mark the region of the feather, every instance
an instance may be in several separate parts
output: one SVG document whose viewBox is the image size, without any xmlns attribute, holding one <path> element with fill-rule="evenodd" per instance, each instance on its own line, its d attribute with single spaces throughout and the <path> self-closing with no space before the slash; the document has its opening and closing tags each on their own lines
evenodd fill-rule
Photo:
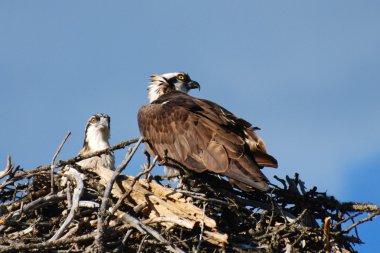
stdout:
<svg viewBox="0 0 380 253">
<path fill-rule="evenodd" d="M 225 172 L 228 168 L 229 159 L 228 158 L 227 153 L 222 145 L 221 145 L 214 141 L 210 141 L 207 147 L 203 152 L 202 157 L 202 161 L 206 168 L 211 171 L 217 173 L 221 173 Z"/>
<path fill-rule="evenodd" d="M 258 165 L 262 167 L 270 167 L 277 168 L 278 166 L 277 160 L 273 157 L 270 155 L 260 151 L 257 151 L 253 153 L 254 157 L 255 160 Z"/>
</svg>

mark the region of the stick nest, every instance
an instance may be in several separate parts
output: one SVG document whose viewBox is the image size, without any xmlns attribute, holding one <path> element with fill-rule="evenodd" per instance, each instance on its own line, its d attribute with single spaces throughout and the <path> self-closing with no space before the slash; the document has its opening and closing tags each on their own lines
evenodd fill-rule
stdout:
<svg viewBox="0 0 380 253">
<path fill-rule="evenodd" d="M 323 192 L 319 192 L 316 186 L 308 190 L 298 175 L 281 179 L 276 176 L 270 192 L 264 193 L 259 191 L 247 193 L 234 188 L 224 179 L 212 174 L 187 174 L 182 176 L 180 186 L 176 188 L 165 178 L 149 174 L 156 162 L 147 153 L 143 171 L 136 176 L 118 175 L 128 164 L 143 139 L 124 142 L 102 151 L 83 157 L 77 157 L 50 165 L 27 170 L 13 164 L 9 156 L 5 169 L 0 174 L 0 252 L 173 252 L 355 252 L 354 245 L 363 243 L 359 238 L 357 228 L 360 224 L 370 221 L 380 213 L 379 206 L 365 203 L 342 203 Z M 123 148 L 136 142 L 134 149 L 127 152 L 126 158 L 116 171 L 112 171 L 107 168 L 85 169 L 74 165 L 78 161 L 95 157 L 114 150 Z M 52 189 L 50 173 L 51 168 L 55 171 Z"/>
</svg>

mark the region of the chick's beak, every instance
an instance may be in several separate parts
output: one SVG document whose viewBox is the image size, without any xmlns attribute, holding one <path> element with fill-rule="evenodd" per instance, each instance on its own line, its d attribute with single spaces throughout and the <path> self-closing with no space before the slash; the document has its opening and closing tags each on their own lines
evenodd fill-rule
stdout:
<svg viewBox="0 0 380 253">
<path fill-rule="evenodd" d="M 108 120 L 105 118 L 101 118 L 100 122 L 99 122 L 102 128 L 108 129 L 109 127 Z"/>
</svg>

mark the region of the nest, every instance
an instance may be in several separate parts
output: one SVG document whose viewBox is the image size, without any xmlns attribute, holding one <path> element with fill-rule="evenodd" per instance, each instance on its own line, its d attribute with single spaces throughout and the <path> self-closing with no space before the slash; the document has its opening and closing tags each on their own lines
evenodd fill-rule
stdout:
<svg viewBox="0 0 380 253">
<path fill-rule="evenodd" d="M 142 171 L 136 176 L 121 175 L 143 140 L 142 138 L 124 142 L 102 151 L 89 155 L 55 163 L 29 170 L 14 166 L 10 157 L 4 171 L 0 173 L 0 252 L 139 252 L 344 252 L 355 252 L 354 245 L 363 243 L 359 238 L 357 228 L 360 224 L 370 221 L 380 213 L 379 206 L 363 203 L 342 203 L 315 188 L 307 189 L 298 174 L 282 179 L 275 177 L 277 183 L 272 185 L 271 191 L 266 193 L 257 191 L 247 193 L 234 188 L 224 179 L 212 174 L 186 174 L 181 177 L 180 187 L 173 188 L 167 178 L 151 175 L 150 172 L 155 165 L 157 158 L 153 159 L 145 152 L 146 160 Z M 91 170 L 80 168 L 74 164 L 78 161 L 123 148 L 136 142 L 134 149 L 129 149 L 125 159 L 115 171 L 100 167 Z"/>
</svg>

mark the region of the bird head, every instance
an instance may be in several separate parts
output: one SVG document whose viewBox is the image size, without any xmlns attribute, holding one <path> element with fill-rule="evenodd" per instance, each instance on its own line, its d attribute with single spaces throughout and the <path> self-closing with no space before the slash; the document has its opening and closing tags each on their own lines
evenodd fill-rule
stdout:
<svg viewBox="0 0 380 253">
<path fill-rule="evenodd" d="M 85 135 L 84 148 L 93 151 L 97 151 L 109 147 L 110 129 L 110 116 L 104 113 L 98 113 L 91 116 L 88 121 L 86 126 Z"/>
<path fill-rule="evenodd" d="M 148 97 L 150 102 L 152 102 L 162 95 L 170 91 L 175 90 L 187 93 L 192 89 L 196 89 L 196 88 L 200 89 L 200 86 L 198 82 L 192 80 L 188 74 L 183 72 L 176 72 L 172 73 L 168 73 L 160 75 L 158 74 L 152 75 L 150 79 L 151 81 L 148 87 Z"/>
</svg>

